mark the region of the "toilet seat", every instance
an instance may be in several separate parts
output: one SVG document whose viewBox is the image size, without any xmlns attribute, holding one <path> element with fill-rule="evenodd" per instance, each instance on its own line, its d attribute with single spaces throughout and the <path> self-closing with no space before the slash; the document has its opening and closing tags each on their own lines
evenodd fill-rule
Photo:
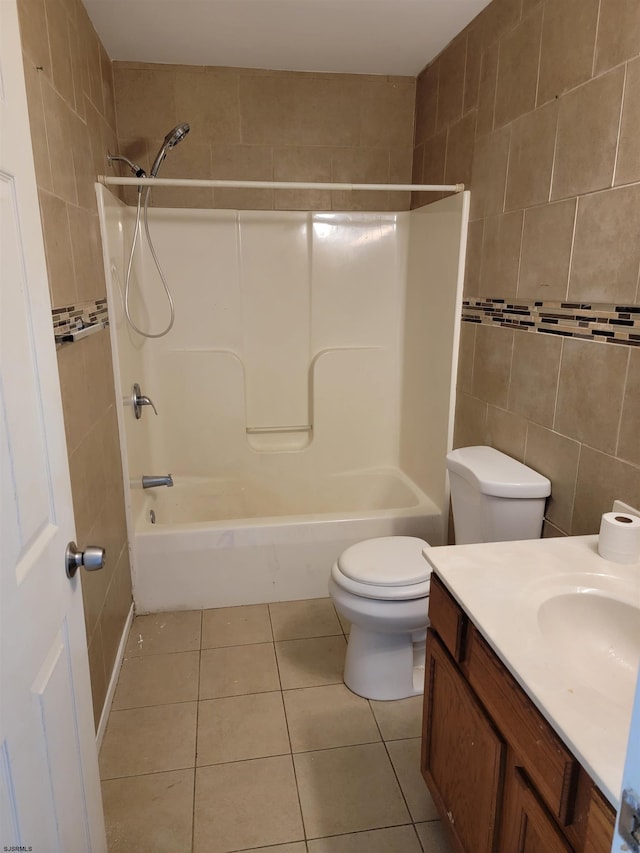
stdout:
<svg viewBox="0 0 640 853">
<path fill-rule="evenodd" d="M 332 570 L 332 579 L 344 589 L 362 597 L 383 600 L 404 600 L 428 597 L 431 568 L 422 555 L 423 548 L 430 547 L 426 541 L 416 537 L 393 536 L 371 539 L 358 543 L 346 549 L 338 559 Z"/>
</svg>

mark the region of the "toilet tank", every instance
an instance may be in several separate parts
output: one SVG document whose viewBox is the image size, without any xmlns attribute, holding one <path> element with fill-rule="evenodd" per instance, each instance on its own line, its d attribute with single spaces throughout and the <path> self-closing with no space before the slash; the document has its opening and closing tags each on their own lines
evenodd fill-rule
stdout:
<svg viewBox="0 0 640 853">
<path fill-rule="evenodd" d="M 465 544 L 540 538 L 542 528 L 545 500 L 551 491 L 550 481 L 539 473 L 495 449 L 487 446 L 473 446 L 451 451 L 447 456 L 447 468 L 449 472 L 456 544 Z"/>
</svg>

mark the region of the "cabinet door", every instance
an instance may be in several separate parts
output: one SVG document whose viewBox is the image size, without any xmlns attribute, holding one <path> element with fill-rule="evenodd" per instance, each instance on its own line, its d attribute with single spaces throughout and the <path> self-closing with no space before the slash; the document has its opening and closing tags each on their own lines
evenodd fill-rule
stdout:
<svg viewBox="0 0 640 853">
<path fill-rule="evenodd" d="M 492 853 L 496 847 L 499 802 L 502 790 L 502 772 L 505 747 L 477 700 L 434 633 L 429 630 L 427 638 L 424 729 L 422 761 L 422 773 L 443 818 L 448 819 L 452 835 L 460 851 L 467 853 Z"/>
<path fill-rule="evenodd" d="M 501 844 L 501 853 L 571 853 L 572 849 L 539 799 L 526 776 L 519 767 L 511 767 L 507 779 L 505 800 L 504 829 Z"/>
</svg>

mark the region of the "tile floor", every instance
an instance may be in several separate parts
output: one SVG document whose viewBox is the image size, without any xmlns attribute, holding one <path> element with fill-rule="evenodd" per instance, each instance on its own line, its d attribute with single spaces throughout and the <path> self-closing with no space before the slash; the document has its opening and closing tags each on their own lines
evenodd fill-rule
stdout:
<svg viewBox="0 0 640 853">
<path fill-rule="evenodd" d="M 421 697 L 391 702 L 368 701 L 351 693 L 341 682 L 348 627 L 341 624 L 329 599 L 168 613 L 136 617 L 132 628 L 100 757 L 103 795 L 110 853 L 224 853 L 259 849 L 287 853 L 450 853 L 435 811 L 419 772 Z"/>
</svg>

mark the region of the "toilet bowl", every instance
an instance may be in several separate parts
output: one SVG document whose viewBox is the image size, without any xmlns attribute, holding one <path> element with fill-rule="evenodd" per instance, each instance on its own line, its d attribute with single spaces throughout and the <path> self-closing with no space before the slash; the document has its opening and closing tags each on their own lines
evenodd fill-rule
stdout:
<svg viewBox="0 0 640 853">
<path fill-rule="evenodd" d="M 344 672 L 344 683 L 355 693 L 369 699 L 390 700 L 422 694 L 424 675 L 424 654 L 426 634 L 430 567 L 421 552 L 429 543 L 416 537 L 395 536 L 365 540 L 346 549 L 333 566 L 328 589 L 338 612 L 351 623 Z"/>
</svg>

